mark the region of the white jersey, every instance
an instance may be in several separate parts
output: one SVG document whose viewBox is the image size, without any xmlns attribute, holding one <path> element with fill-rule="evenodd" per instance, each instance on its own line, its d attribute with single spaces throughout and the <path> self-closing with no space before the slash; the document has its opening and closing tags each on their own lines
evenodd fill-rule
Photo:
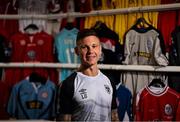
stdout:
<svg viewBox="0 0 180 122">
<path fill-rule="evenodd" d="M 125 37 L 125 48 L 124 53 L 125 59 L 123 63 L 129 65 L 141 65 L 160 66 L 166 66 L 168 65 L 168 61 L 164 54 L 162 53 L 161 42 L 158 31 L 157 31 L 152 27 L 151 26 L 145 29 L 135 28 L 135 27 L 130 29 L 126 34 Z M 155 78 L 163 78 L 160 74 L 156 74 L 144 72 L 128 72 L 123 76 L 125 85 L 130 89 L 133 95 L 138 91 L 141 89 Z"/>
<path fill-rule="evenodd" d="M 127 33 L 125 37 L 125 59 L 124 63 L 130 65 L 153 65 L 166 66 L 168 65 L 168 61 L 167 59 L 162 52 L 161 46 L 160 44 L 159 33 L 154 29 L 150 27 L 148 28 L 143 30 L 135 28 L 136 29 L 130 29 Z"/>
<path fill-rule="evenodd" d="M 53 0 L 17 0 L 18 6 L 18 14 L 26 14 L 24 15 L 31 14 L 47 14 L 48 12 L 48 7 L 52 1 Z M 38 26 L 40 30 L 46 30 L 46 20 L 40 19 L 20 19 L 19 22 L 19 27 L 22 32 L 24 32 L 24 28 L 28 26 L 30 24 L 36 24 Z"/>
<path fill-rule="evenodd" d="M 106 76 L 99 71 L 98 75 L 93 77 L 84 75 L 80 72 L 74 73 L 63 82 L 60 91 L 60 106 L 59 110 L 61 114 L 71 114 L 72 116 L 72 120 L 79 121 L 110 121 L 111 119 L 111 110 L 113 101 L 112 103 L 113 95 L 114 91 L 110 81 Z"/>
</svg>

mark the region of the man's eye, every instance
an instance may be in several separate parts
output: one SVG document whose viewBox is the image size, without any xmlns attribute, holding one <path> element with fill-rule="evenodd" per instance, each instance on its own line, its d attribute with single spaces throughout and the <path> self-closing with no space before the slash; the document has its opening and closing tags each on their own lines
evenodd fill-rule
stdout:
<svg viewBox="0 0 180 122">
<path fill-rule="evenodd" d="M 98 45 L 94 45 L 91 47 L 95 48 L 99 46 Z"/>
<path fill-rule="evenodd" d="M 98 46 L 96 45 L 91 46 L 94 48 Z"/>
<path fill-rule="evenodd" d="M 87 46 L 80 46 L 81 49 L 83 49 L 87 48 Z"/>
</svg>

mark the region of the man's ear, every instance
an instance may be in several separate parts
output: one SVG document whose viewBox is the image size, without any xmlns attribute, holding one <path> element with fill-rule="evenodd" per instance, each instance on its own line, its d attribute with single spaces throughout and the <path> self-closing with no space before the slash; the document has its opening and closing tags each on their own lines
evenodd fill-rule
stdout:
<svg viewBox="0 0 180 122">
<path fill-rule="evenodd" d="M 74 50 L 77 56 L 78 54 L 79 56 L 78 48 L 79 47 L 75 47 Z"/>
</svg>

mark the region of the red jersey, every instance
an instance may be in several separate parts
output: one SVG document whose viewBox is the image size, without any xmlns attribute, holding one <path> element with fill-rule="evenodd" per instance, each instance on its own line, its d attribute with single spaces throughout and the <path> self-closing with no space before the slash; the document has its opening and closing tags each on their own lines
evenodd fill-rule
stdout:
<svg viewBox="0 0 180 122">
<path fill-rule="evenodd" d="M 158 30 L 162 33 L 164 40 L 166 52 L 169 52 L 170 50 L 170 45 L 172 44 L 171 39 L 171 33 L 173 30 L 177 25 L 177 20 L 178 16 L 177 11 L 161 11 L 163 12 L 159 12 L 158 17 L 158 27 L 157 25 Z M 161 4 L 170 4 L 178 2 L 177 0 L 161 0 Z M 167 17 L 168 15 L 168 18 L 172 18 L 171 19 L 167 19 Z"/>
<path fill-rule="evenodd" d="M 145 88 L 141 90 L 137 96 L 136 105 L 136 110 L 135 119 L 138 121 L 174 121 L 176 117 L 176 113 L 178 106 L 178 105 L 180 98 L 177 92 L 176 92 L 167 86 L 166 86 L 163 88 L 159 88 L 151 86 L 149 87 L 146 86 Z"/>
<path fill-rule="evenodd" d="M 11 38 L 12 48 L 12 62 L 32 62 L 36 63 L 41 62 L 52 62 L 54 61 L 53 48 L 53 37 L 45 32 L 41 32 L 33 34 L 30 35 L 30 34 L 20 32 L 16 34 Z M 54 81 L 55 83 L 58 82 L 53 80 L 57 79 L 59 78 L 53 78 L 57 75 L 52 75 L 52 73 L 48 70 L 50 69 L 40 68 L 24 68 L 22 69 L 16 68 L 12 69 L 7 69 L 6 74 L 6 82 L 8 82 L 10 86 L 12 86 L 16 83 L 28 76 L 33 72 L 35 72 L 46 78 L 50 75 L 50 80 Z"/>
</svg>

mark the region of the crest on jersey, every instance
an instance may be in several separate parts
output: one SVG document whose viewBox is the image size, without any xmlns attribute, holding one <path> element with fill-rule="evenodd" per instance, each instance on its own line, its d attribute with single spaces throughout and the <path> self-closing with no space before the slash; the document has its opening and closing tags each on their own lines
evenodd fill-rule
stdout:
<svg viewBox="0 0 180 122">
<path fill-rule="evenodd" d="M 104 85 L 106 91 L 109 95 L 111 92 L 111 90 L 109 86 L 108 85 Z"/>
<path fill-rule="evenodd" d="M 27 43 L 26 42 L 25 40 L 20 40 L 20 45 L 23 46 Z"/>
<path fill-rule="evenodd" d="M 48 93 L 46 92 L 42 92 L 41 97 L 43 98 L 47 98 L 48 97 Z"/>
<path fill-rule="evenodd" d="M 39 45 L 43 45 L 44 43 L 44 41 L 42 40 L 38 40 L 37 43 Z"/>
<path fill-rule="evenodd" d="M 34 60 L 36 56 L 36 52 L 34 50 L 30 50 L 30 52 L 29 50 L 27 54 L 28 56 L 31 60 Z"/>
<path fill-rule="evenodd" d="M 166 104 L 164 110 L 165 114 L 168 115 L 172 115 L 172 106 L 170 104 Z"/>
<path fill-rule="evenodd" d="M 87 97 L 87 89 L 83 89 L 79 90 L 79 92 L 81 96 L 82 99 L 86 99 Z"/>
</svg>

